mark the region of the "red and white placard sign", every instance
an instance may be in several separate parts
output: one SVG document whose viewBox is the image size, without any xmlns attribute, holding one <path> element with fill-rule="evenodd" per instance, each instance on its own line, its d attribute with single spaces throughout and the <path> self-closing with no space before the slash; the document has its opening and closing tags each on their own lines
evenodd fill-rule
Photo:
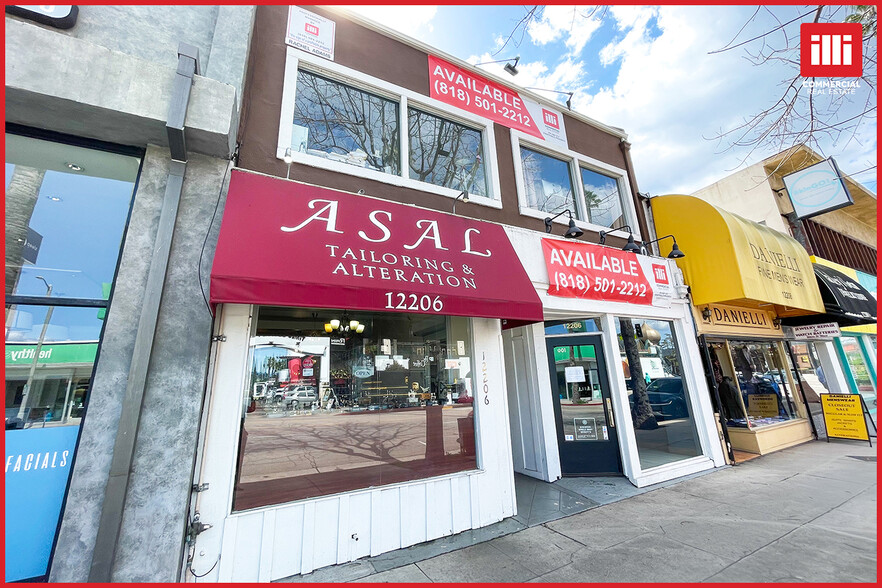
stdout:
<svg viewBox="0 0 882 588">
<path fill-rule="evenodd" d="M 444 60 L 430 55 L 429 64 L 430 97 L 541 139 L 567 147 L 563 117 L 561 113 L 540 105 L 501 85 L 459 67 Z"/>
<path fill-rule="evenodd" d="M 669 307 L 674 293 L 668 262 L 614 248 L 587 243 L 542 238 L 542 246 L 549 277 L 548 294 L 553 296 L 599 300 Z"/>
</svg>

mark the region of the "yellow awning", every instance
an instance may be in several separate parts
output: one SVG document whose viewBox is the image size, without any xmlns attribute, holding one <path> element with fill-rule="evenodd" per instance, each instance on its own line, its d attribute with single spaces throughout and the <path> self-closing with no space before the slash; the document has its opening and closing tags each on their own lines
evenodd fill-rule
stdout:
<svg viewBox="0 0 882 588">
<path fill-rule="evenodd" d="M 696 306 L 714 303 L 724 303 L 757 308 L 773 306 L 778 316 L 785 317 L 824 312 L 824 306 L 808 253 L 796 240 L 758 223 L 750 221 L 714 206 L 696 197 L 679 195 L 653 197 L 651 204 L 658 235 L 673 234 L 686 257 L 675 260 L 683 272 Z M 660 243 L 663 256 L 670 251 L 672 240 L 664 240 Z"/>
</svg>

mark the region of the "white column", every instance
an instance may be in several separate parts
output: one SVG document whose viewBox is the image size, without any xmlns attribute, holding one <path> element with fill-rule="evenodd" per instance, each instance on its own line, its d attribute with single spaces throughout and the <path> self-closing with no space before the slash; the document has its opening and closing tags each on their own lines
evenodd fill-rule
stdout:
<svg viewBox="0 0 882 588">
<path fill-rule="evenodd" d="M 820 360 L 826 381 L 827 390 L 831 393 L 842 394 L 847 394 L 851 393 L 844 373 L 832 341 L 818 341 L 813 344 Z"/>
</svg>

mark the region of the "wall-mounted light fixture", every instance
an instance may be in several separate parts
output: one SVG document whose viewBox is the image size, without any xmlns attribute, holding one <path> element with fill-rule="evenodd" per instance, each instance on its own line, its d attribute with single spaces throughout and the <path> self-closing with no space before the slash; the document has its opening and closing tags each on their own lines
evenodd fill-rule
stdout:
<svg viewBox="0 0 882 588">
<path fill-rule="evenodd" d="M 456 202 L 460 200 L 464 202 L 469 202 L 469 195 L 467 191 L 462 191 L 455 199 L 453 203 L 453 208 L 452 213 L 455 214 Z"/>
<path fill-rule="evenodd" d="M 685 253 L 680 250 L 677 244 L 675 237 L 672 235 L 667 235 L 658 239 L 642 244 L 640 247 L 642 253 L 649 255 L 648 245 L 655 243 L 667 238 L 673 238 L 673 244 L 671 252 L 666 256 L 671 259 L 676 259 L 685 257 Z"/>
<path fill-rule="evenodd" d="M 287 168 L 286 179 L 290 179 L 290 168 L 293 161 L 293 151 L 289 146 L 285 151 L 283 159 L 286 164 L 287 164 Z"/>
<path fill-rule="evenodd" d="M 707 321 L 710 321 L 711 317 L 711 309 L 708 307 L 710 306 L 706 306 L 702 309 L 701 314 L 703 319 Z"/>
<path fill-rule="evenodd" d="M 519 61 L 520 57 L 517 55 L 514 59 L 513 64 L 510 59 L 505 59 L 493 61 L 479 63 L 473 64 L 476 66 L 495 63 L 507 62 L 503 69 L 508 73 L 513 76 L 517 75 L 518 71 L 516 67 Z"/>
<path fill-rule="evenodd" d="M 536 87 L 526 87 L 525 89 L 537 90 L 541 91 L 552 92 L 560 94 L 567 94 L 568 96 L 566 103 L 568 109 L 572 111 L 571 104 L 571 100 L 575 92 L 567 91 L 561 91 L 557 90 L 540 88 Z"/>
<path fill-rule="evenodd" d="M 627 242 L 623 249 L 625 251 L 636 253 L 640 252 L 641 248 L 635 243 L 631 227 L 628 225 L 624 225 L 621 227 L 616 228 L 609 231 L 600 231 L 599 235 L 600 237 L 599 244 L 604 245 L 606 237 L 612 230 L 622 230 L 627 229 L 629 234 Z"/>
<path fill-rule="evenodd" d="M 567 213 L 569 217 L 569 226 L 563 236 L 567 238 L 577 238 L 583 235 L 583 231 L 576 226 L 573 217 L 572 213 L 569 209 L 565 209 L 552 217 L 546 217 L 544 220 L 546 233 L 550 233 L 552 229 L 552 221 L 562 214 Z"/>
</svg>

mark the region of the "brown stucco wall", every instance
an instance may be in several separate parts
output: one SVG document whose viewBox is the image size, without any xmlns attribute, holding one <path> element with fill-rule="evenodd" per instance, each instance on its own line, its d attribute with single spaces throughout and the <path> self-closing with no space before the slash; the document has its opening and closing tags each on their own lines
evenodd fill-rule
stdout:
<svg viewBox="0 0 882 588">
<path fill-rule="evenodd" d="M 239 167 L 279 177 L 286 177 L 287 166 L 275 157 L 280 117 L 286 55 L 285 34 L 288 6 L 262 6 L 257 8 L 239 131 Z M 309 10 L 336 21 L 335 62 L 421 94 L 429 96 L 428 55 L 422 51 L 376 32 L 319 7 L 306 6 Z M 289 177 L 293 180 L 354 192 L 362 189 L 369 195 L 447 212 L 452 210 L 452 200 L 447 197 L 299 164 L 291 164 Z M 503 209 L 495 209 L 473 203 L 457 202 L 456 214 L 541 231 L 545 230 L 542 220 L 519 215 L 510 130 L 496 123 L 494 129 Z M 565 114 L 568 140 L 572 150 L 623 169 L 629 169 L 619 145 L 620 139 Z M 581 239 L 596 242 L 598 234 L 587 231 Z M 607 242 L 614 245 L 620 240 L 610 237 Z"/>
</svg>

